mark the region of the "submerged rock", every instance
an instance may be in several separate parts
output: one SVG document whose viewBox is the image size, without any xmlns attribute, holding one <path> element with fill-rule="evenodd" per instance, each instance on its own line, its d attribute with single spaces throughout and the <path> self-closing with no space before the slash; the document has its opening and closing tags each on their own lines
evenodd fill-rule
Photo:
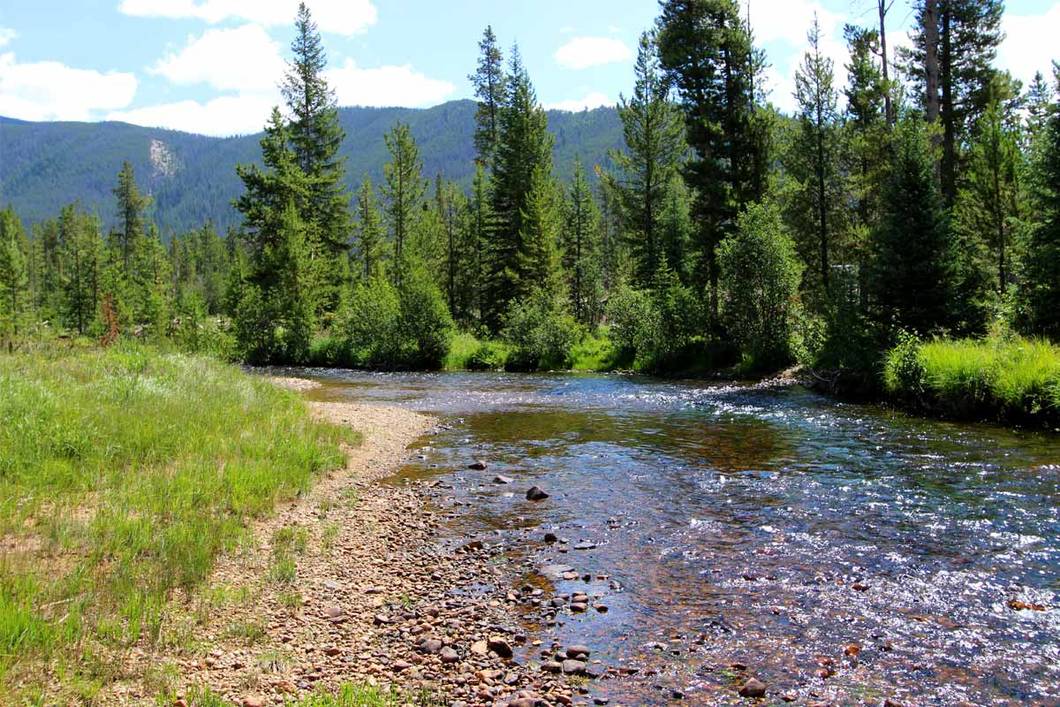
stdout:
<svg viewBox="0 0 1060 707">
<path fill-rule="evenodd" d="M 527 500 L 534 501 L 538 501 L 543 500 L 549 497 L 549 494 L 544 491 L 540 488 L 536 486 L 532 486 L 526 493 Z"/>
</svg>

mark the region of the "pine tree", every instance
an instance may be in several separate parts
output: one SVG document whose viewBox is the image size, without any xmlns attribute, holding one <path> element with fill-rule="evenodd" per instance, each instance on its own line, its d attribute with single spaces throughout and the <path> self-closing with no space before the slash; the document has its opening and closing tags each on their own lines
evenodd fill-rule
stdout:
<svg viewBox="0 0 1060 707">
<path fill-rule="evenodd" d="M 667 264 L 682 285 L 688 285 L 695 266 L 689 255 L 689 242 L 694 229 L 690 212 L 691 199 L 687 187 L 681 177 L 675 173 L 671 178 L 665 194 L 660 222 L 662 251 Z"/>
<path fill-rule="evenodd" d="M 0 211 L 0 340 L 11 340 L 19 336 L 23 317 L 28 304 L 27 244 L 21 223 L 11 206 Z"/>
<path fill-rule="evenodd" d="M 588 180 L 581 162 L 576 160 L 573 180 L 568 192 L 563 237 L 563 265 L 566 272 L 571 312 L 577 321 L 590 327 L 595 325 L 599 314 L 602 288 L 598 238 L 600 215 Z"/>
<path fill-rule="evenodd" d="M 478 163 L 487 167 L 493 163 L 500 135 L 500 115 L 506 100 L 505 92 L 506 80 L 503 67 L 503 56 L 497 45 L 497 39 L 491 27 L 487 26 L 479 43 L 480 55 L 476 72 L 468 77 L 474 87 L 474 94 L 478 100 L 474 140 Z"/>
<path fill-rule="evenodd" d="M 356 273 L 365 283 L 384 273 L 386 258 L 386 242 L 380 213 L 376 202 L 374 186 L 366 175 L 357 194 L 356 252 L 357 264 Z"/>
<path fill-rule="evenodd" d="M 436 182 L 434 206 L 444 245 L 444 292 L 449 311 L 455 319 L 462 321 L 467 320 L 467 314 L 463 309 L 460 297 L 461 275 L 465 268 L 464 261 L 468 257 L 463 248 L 464 243 L 461 237 L 461 216 L 466 209 L 464 196 L 454 183 L 443 180 L 439 174 Z"/>
<path fill-rule="evenodd" d="M 623 225 L 635 264 L 636 285 L 648 288 L 664 254 L 662 220 L 670 186 L 687 149 L 681 114 L 668 98 L 668 87 L 663 78 L 657 59 L 654 34 L 646 33 L 641 36 L 635 71 L 635 86 L 631 98 L 620 98 L 618 110 L 623 129 L 627 152 L 612 151 L 611 158 L 618 168 L 618 175 L 608 175 L 605 183 L 615 194 L 621 209 Z M 683 264 L 671 262 L 672 267 L 682 268 Z"/>
<path fill-rule="evenodd" d="M 464 285 L 463 289 L 468 299 L 467 310 L 475 323 L 482 325 L 486 302 L 488 268 L 491 258 L 490 250 L 491 244 L 490 239 L 495 227 L 491 201 L 491 181 L 484 168 L 479 164 L 473 179 L 470 197 L 467 202 L 467 212 L 464 222 L 464 249 L 468 256 L 465 262 Z"/>
<path fill-rule="evenodd" d="M 118 184 L 113 193 L 117 200 L 119 228 L 117 232 L 117 240 L 124 267 L 128 269 L 134 244 L 145 232 L 145 212 L 151 202 L 150 198 L 142 195 L 136 183 L 132 165 L 126 160 L 118 176 Z"/>
<path fill-rule="evenodd" d="M 33 225 L 29 261 L 31 287 L 33 298 L 32 306 L 37 319 L 43 322 L 56 322 L 61 316 L 61 273 L 62 269 L 59 225 L 57 219 L 49 219 Z M 115 251 L 120 265 L 121 255 L 120 248 Z"/>
<path fill-rule="evenodd" d="M 324 76 L 327 62 L 319 32 L 304 1 L 299 7 L 296 23 L 296 35 L 291 47 L 293 56 L 281 90 L 292 118 L 289 137 L 296 160 L 307 179 L 306 200 L 297 206 L 308 235 L 308 248 L 316 292 L 313 298 L 318 312 L 327 320 L 337 310 L 340 291 L 345 285 L 348 274 L 346 270 L 350 226 L 349 197 L 345 184 L 345 159 L 338 154 L 345 135 L 340 123 L 335 97 Z"/>
<path fill-rule="evenodd" d="M 523 239 L 528 230 L 523 223 L 530 211 L 530 194 L 536 177 L 539 187 L 543 179 L 551 179 L 553 136 L 548 132 L 546 114 L 538 103 L 535 92 L 516 46 L 511 53 L 504 107 L 500 116 L 500 134 L 493 167 L 492 209 L 494 216 L 494 228 L 491 237 L 489 272 L 489 290 L 485 320 L 488 327 L 495 332 L 499 330 L 510 302 L 533 280 L 522 268 L 539 266 L 528 253 Z"/>
<path fill-rule="evenodd" d="M 995 102 L 990 105 L 980 118 L 976 127 L 977 137 L 969 152 L 968 163 L 964 185 L 958 198 L 958 219 L 963 227 L 985 241 L 993 255 L 997 292 L 1003 294 L 1012 280 L 1012 250 L 1014 235 L 1019 217 L 1019 189 L 1018 176 L 1021 171 L 1021 156 L 1016 132 L 1005 123 L 1001 106 Z"/>
<path fill-rule="evenodd" d="M 149 231 L 136 239 L 132 245 L 128 273 L 128 304 L 131 310 L 134 324 L 148 326 L 155 337 L 164 336 L 168 329 L 168 320 L 171 307 L 171 276 L 167 254 L 156 228 L 152 226 Z"/>
<path fill-rule="evenodd" d="M 100 285 L 103 263 L 103 244 L 98 220 L 83 211 L 75 204 L 63 207 L 59 220 L 62 237 L 62 259 L 63 263 L 61 283 L 63 298 L 63 313 L 65 322 L 80 335 L 86 334 L 94 323 L 100 302 Z"/>
<path fill-rule="evenodd" d="M 399 122 L 383 137 L 391 159 L 384 167 L 385 183 L 383 187 L 384 207 L 395 257 L 394 279 L 399 284 L 402 261 L 408 255 L 405 251 L 413 237 L 422 215 L 427 184 L 422 175 L 422 163 L 417 146 L 407 124 Z"/>
<path fill-rule="evenodd" d="M 1027 90 L 1025 100 L 1027 116 L 1026 121 L 1026 134 L 1032 148 L 1037 142 L 1038 137 L 1044 133 L 1048 123 L 1049 114 L 1053 100 L 1053 90 L 1046 81 L 1041 72 L 1036 72 L 1033 80 Z"/>
<path fill-rule="evenodd" d="M 1034 190 L 1038 221 L 1032 228 L 1025 260 L 1024 298 L 1028 309 L 1027 331 L 1060 342 L 1060 102 L 1054 102 L 1042 138 L 1042 145 L 1036 157 Z"/>
<path fill-rule="evenodd" d="M 740 9 L 735 0 L 665 0 L 658 20 L 660 61 L 669 80 L 676 89 L 685 115 L 686 136 L 694 155 L 685 171 L 686 181 L 695 194 L 694 219 L 696 225 L 697 281 L 708 288 L 711 325 L 717 326 L 719 311 L 717 246 L 734 231 L 738 212 L 743 205 L 760 198 L 765 185 L 761 172 L 766 146 L 761 129 L 755 122 L 755 54 L 748 29 L 740 16 Z"/>
<path fill-rule="evenodd" d="M 989 104 L 991 83 L 994 73 L 992 65 L 1002 38 L 1001 23 L 1003 12 L 1003 0 L 917 0 L 917 28 L 913 36 L 914 48 L 906 57 L 910 72 L 924 99 L 929 122 L 933 121 L 936 113 L 942 129 L 942 153 L 940 161 L 942 192 L 947 206 L 952 206 L 956 198 L 963 161 L 963 148 L 976 122 Z M 933 85 L 937 77 L 937 96 Z"/>
<path fill-rule="evenodd" d="M 815 14 L 813 25 L 807 35 L 810 47 L 795 73 L 798 129 L 784 163 L 796 184 L 793 208 L 796 237 L 805 262 L 812 265 L 812 285 L 810 289 L 827 299 L 830 293 L 830 269 L 836 258 L 836 248 L 842 217 L 841 207 L 845 202 L 839 164 L 839 122 L 837 93 L 833 85 L 833 62 L 821 53 L 819 24 Z"/>
<path fill-rule="evenodd" d="M 849 211 L 851 254 L 858 267 L 858 283 L 864 282 L 869 234 L 879 219 L 880 197 L 887 163 L 890 126 L 888 108 L 889 84 L 874 56 L 884 54 L 877 32 L 847 25 L 844 31 L 851 59 L 847 65 L 848 83 L 844 89 L 847 105 L 842 139 L 843 151 L 841 168 L 847 176 L 846 192 L 851 200 Z"/>
<path fill-rule="evenodd" d="M 513 298 L 517 300 L 525 299 L 536 293 L 540 293 L 550 300 L 558 299 L 562 290 L 561 265 L 558 247 L 559 234 L 562 226 L 556 187 L 550 175 L 540 164 L 532 175 L 522 216 L 519 237 L 521 247 L 516 256 L 511 277 L 514 287 Z"/>
<path fill-rule="evenodd" d="M 924 335 L 953 324 L 955 253 L 935 173 L 934 150 L 924 125 L 913 116 L 903 116 L 896 125 L 893 160 L 884 190 L 881 222 L 873 234 L 870 308 L 876 320 L 884 326 L 897 326 Z"/>
<path fill-rule="evenodd" d="M 261 143 L 264 169 L 251 165 L 238 165 L 237 172 L 244 185 L 244 191 L 235 204 L 243 216 L 243 238 L 247 252 L 247 265 L 237 268 L 246 274 L 241 283 L 229 290 L 239 295 L 239 304 L 235 309 L 237 342 L 245 360 L 254 363 L 300 362 L 305 360 L 313 327 L 314 310 L 306 227 L 299 214 L 307 202 L 309 193 L 308 178 L 302 170 L 292 149 L 287 125 L 278 109 L 274 108 Z"/>
</svg>

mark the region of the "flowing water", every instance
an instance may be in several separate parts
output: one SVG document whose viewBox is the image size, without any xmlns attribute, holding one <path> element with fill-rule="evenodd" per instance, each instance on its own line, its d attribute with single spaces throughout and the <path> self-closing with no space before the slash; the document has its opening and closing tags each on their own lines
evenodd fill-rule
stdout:
<svg viewBox="0 0 1060 707">
<path fill-rule="evenodd" d="M 444 425 L 401 476 L 435 480 L 451 502 L 447 532 L 454 541 L 472 536 L 507 546 L 513 567 L 541 567 L 549 582 L 527 569 L 518 582 L 533 582 L 555 593 L 585 592 L 608 611 L 560 612 L 555 623 L 527 621 L 531 639 L 588 644 L 605 664 L 639 668 L 630 679 L 596 682 L 591 690 L 618 703 L 721 703 L 739 700 L 734 689 L 752 674 L 768 684 L 770 697 L 860 705 L 890 698 L 906 704 L 1060 704 L 1060 435 L 917 419 L 873 406 L 843 404 L 797 387 L 772 388 L 661 381 L 613 375 L 389 374 L 297 370 L 324 383 L 316 398 L 397 404 L 438 415 Z M 524 495 L 532 484 L 551 494 L 544 502 L 530 503 Z M 466 468 L 474 458 L 489 462 L 485 472 Z M 497 473 L 515 479 L 509 486 L 491 483 Z M 567 542 L 543 543 L 546 530 Z"/>
</svg>

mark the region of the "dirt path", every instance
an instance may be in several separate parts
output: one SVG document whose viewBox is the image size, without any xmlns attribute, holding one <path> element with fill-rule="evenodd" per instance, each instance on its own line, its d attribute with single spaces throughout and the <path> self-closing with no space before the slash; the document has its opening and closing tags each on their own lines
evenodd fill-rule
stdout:
<svg viewBox="0 0 1060 707">
<path fill-rule="evenodd" d="M 501 704 L 516 707 L 573 703 L 576 692 L 565 679 L 511 658 L 514 651 L 534 648 L 518 630 L 509 592 L 510 578 L 492 557 L 497 553 L 479 545 L 451 550 L 439 546 L 435 538 L 441 515 L 430 509 L 428 485 L 383 483 L 409 454 L 408 446 L 433 428 L 433 419 L 398 407 L 336 403 L 310 403 L 313 413 L 334 423 L 350 425 L 363 434 L 363 444 L 347 450 L 347 468 L 328 474 L 304 497 L 255 527 L 252 542 L 221 559 L 208 583 L 168 632 L 183 638 L 168 649 L 133 652 L 125 674 L 141 677 L 118 683 L 113 702 L 129 704 L 152 700 L 163 687 L 178 706 L 192 704 L 202 688 L 238 705 L 279 705 L 319 689 L 332 690 L 347 682 L 394 687 L 410 700 L 425 694 L 444 704 Z M 302 391 L 310 387 L 294 379 L 282 379 L 276 383 Z"/>
</svg>

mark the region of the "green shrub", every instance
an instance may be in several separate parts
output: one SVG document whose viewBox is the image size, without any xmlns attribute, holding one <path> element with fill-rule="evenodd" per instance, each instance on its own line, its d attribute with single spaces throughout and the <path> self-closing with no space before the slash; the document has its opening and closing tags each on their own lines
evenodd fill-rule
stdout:
<svg viewBox="0 0 1060 707">
<path fill-rule="evenodd" d="M 509 349 L 503 342 L 487 341 L 481 342 L 468 358 L 465 366 L 467 370 L 484 371 L 488 370 L 492 371 L 505 369 L 509 354 Z"/>
<path fill-rule="evenodd" d="M 655 309 L 649 293 L 622 285 L 611 297 L 606 308 L 606 317 L 609 324 L 609 335 L 618 353 L 620 360 L 632 364 L 638 353 L 651 348 L 655 326 Z"/>
<path fill-rule="evenodd" d="M 356 286 L 339 320 L 339 336 L 343 339 L 346 350 L 346 357 L 352 365 L 368 367 L 393 366 L 399 357 L 401 347 L 400 336 L 401 312 L 400 300 L 396 289 L 388 279 L 380 276 Z"/>
<path fill-rule="evenodd" d="M 558 302 L 542 293 L 537 293 L 524 300 L 513 304 L 507 316 L 504 338 L 513 347 L 506 363 L 506 369 L 524 371 L 568 369 L 572 360 L 571 350 L 581 336 L 581 328 L 570 314 L 566 312 Z"/>
<path fill-rule="evenodd" d="M 751 359 L 751 367 L 759 369 L 784 365 L 791 361 L 792 344 L 797 312 L 797 296 L 802 270 L 791 239 L 776 208 L 768 205 L 753 204 L 740 216 L 736 234 L 722 243 L 718 251 L 723 297 L 723 319 L 730 334 L 745 356 Z"/>
<path fill-rule="evenodd" d="M 914 335 L 904 332 L 900 334 L 898 344 L 891 349 L 886 356 L 883 375 L 885 388 L 893 394 L 912 399 L 917 399 L 924 394 L 926 373 L 924 361 L 921 355 L 921 341 Z"/>
<path fill-rule="evenodd" d="M 449 349 L 454 325 L 440 289 L 431 281 L 426 271 L 418 268 L 410 271 L 403 280 L 399 296 L 401 349 L 400 364 L 407 367 L 433 369 L 441 368 Z"/>
</svg>

